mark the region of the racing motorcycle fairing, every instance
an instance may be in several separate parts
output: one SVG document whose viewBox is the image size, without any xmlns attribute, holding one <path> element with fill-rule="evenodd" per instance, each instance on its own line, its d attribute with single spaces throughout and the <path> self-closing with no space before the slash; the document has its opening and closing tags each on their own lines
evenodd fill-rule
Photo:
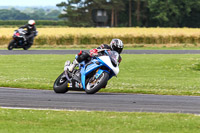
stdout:
<svg viewBox="0 0 200 133">
<path fill-rule="evenodd" d="M 106 50 L 105 51 L 101 51 L 101 53 L 96 56 L 93 56 L 91 60 L 85 60 L 80 63 L 79 63 L 78 67 L 74 68 L 72 72 L 69 72 L 67 68 L 56 80 L 55 80 L 53 88 L 56 93 L 65 93 L 69 90 L 79 91 L 83 91 L 83 90 L 88 94 L 93 94 L 97 92 L 102 88 L 105 88 L 109 79 L 115 76 L 119 73 L 119 65 L 118 61 L 119 59 L 119 55 L 116 51 L 112 51 Z"/>
<path fill-rule="evenodd" d="M 95 78 L 97 79 L 103 72 L 105 72 L 109 74 L 109 79 L 113 77 L 114 76 L 116 76 L 119 72 L 119 70 L 118 63 L 115 62 L 115 65 L 113 62 L 115 61 L 111 61 L 113 58 L 109 56 L 109 55 L 107 52 L 108 55 L 106 55 L 98 57 L 94 57 L 94 59 L 93 59 L 88 63 L 86 65 L 84 61 L 79 64 L 81 65 L 79 65 L 81 69 L 80 74 L 81 72 L 81 81 L 83 89 L 85 90 L 86 80 L 86 78 L 88 75 L 96 70 Z"/>
</svg>

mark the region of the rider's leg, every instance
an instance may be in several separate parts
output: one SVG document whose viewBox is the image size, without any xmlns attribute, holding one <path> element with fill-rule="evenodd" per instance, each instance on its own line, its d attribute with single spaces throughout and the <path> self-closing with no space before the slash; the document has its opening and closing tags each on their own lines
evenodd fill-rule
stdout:
<svg viewBox="0 0 200 133">
<path fill-rule="evenodd" d="M 90 60 L 87 58 L 90 58 L 90 56 L 87 52 L 81 51 L 80 52 L 77 56 L 76 56 L 74 61 L 69 65 L 67 65 L 69 66 L 63 69 L 65 70 L 66 69 L 67 70 L 68 68 L 69 72 L 72 72 L 76 65 L 77 65 L 81 62 L 85 60 Z"/>
<path fill-rule="evenodd" d="M 32 46 L 34 39 L 34 37 L 30 37 L 32 38 L 29 38 L 28 43 L 29 46 Z"/>
<path fill-rule="evenodd" d="M 34 44 L 33 43 L 34 38 L 34 34 L 33 33 L 31 34 L 26 37 L 27 41 L 29 44 L 30 45 Z"/>
<path fill-rule="evenodd" d="M 71 72 L 72 72 L 75 67 L 75 66 L 79 64 L 79 62 L 75 59 L 70 65 L 68 69 L 70 73 Z"/>
</svg>

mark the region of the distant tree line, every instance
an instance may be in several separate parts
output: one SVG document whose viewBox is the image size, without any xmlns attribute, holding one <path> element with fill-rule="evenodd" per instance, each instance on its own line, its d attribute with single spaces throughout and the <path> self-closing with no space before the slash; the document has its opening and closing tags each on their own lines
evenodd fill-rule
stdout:
<svg viewBox="0 0 200 133">
<path fill-rule="evenodd" d="M 200 0 L 65 0 L 67 1 L 57 4 L 58 7 L 64 7 L 64 14 L 60 14 L 58 18 L 67 18 L 67 24 L 70 26 L 96 26 L 92 18 L 92 11 L 98 9 L 102 9 L 106 10 L 109 17 L 107 22 L 105 25 L 109 26 L 118 27 L 134 26 L 145 27 L 158 27 L 156 26 L 163 27 L 200 27 Z"/>
<path fill-rule="evenodd" d="M 66 26 L 66 22 L 62 20 L 36 20 L 36 25 L 39 26 Z M 21 26 L 27 23 L 29 21 L 27 20 L 0 20 L 0 26 Z"/>
<path fill-rule="evenodd" d="M 57 20 L 59 19 L 58 16 L 60 13 L 60 11 L 58 10 L 47 10 L 35 8 L 28 8 L 24 10 L 18 10 L 14 8 L 10 8 L 12 9 L 0 9 L 0 20 L 26 20 L 30 19 L 39 20 Z"/>
</svg>

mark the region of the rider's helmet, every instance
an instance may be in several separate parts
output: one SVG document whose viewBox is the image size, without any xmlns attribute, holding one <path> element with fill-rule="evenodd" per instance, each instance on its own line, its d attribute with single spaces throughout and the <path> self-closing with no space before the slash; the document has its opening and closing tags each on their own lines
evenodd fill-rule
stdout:
<svg viewBox="0 0 200 133">
<path fill-rule="evenodd" d="M 28 22 L 29 26 L 31 26 L 35 25 L 35 21 L 33 20 L 29 20 Z"/>
<path fill-rule="evenodd" d="M 111 43 L 110 41 L 110 45 L 112 49 L 112 50 L 116 51 L 120 54 L 122 52 L 123 48 L 123 42 L 119 39 L 112 39 Z"/>
</svg>

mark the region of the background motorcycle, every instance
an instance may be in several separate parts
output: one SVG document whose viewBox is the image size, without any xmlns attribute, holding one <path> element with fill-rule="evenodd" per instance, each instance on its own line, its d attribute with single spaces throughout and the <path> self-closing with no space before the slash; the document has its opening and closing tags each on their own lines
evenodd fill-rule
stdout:
<svg viewBox="0 0 200 133">
<path fill-rule="evenodd" d="M 25 50 L 29 49 L 31 46 L 27 40 L 26 39 L 26 35 L 27 31 L 23 29 L 17 29 L 19 30 L 15 30 L 13 36 L 13 40 L 11 40 L 8 46 L 8 50 L 12 50 L 14 48 L 23 48 Z M 36 37 L 37 33 L 37 31 L 35 34 Z"/>
<path fill-rule="evenodd" d="M 104 50 L 102 51 L 101 52 L 102 56 L 94 57 L 87 63 L 84 61 L 79 64 L 78 68 L 74 69 L 72 73 L 70 73 L 67 71 L 64 72 L 55 80 L 53 88 L 56 93 L 64 93 L 70 90 L 80 91 L 80 90 L 84 91 L 88 94 L 93 94 L 97 92 L 102 88 L 104 88 L 107 84 L 108 80 L 115 76 L 119 73 L 119 68 L 118 64 L 119 54 L 114 51 L 110 51 Z"/>
</svg>

